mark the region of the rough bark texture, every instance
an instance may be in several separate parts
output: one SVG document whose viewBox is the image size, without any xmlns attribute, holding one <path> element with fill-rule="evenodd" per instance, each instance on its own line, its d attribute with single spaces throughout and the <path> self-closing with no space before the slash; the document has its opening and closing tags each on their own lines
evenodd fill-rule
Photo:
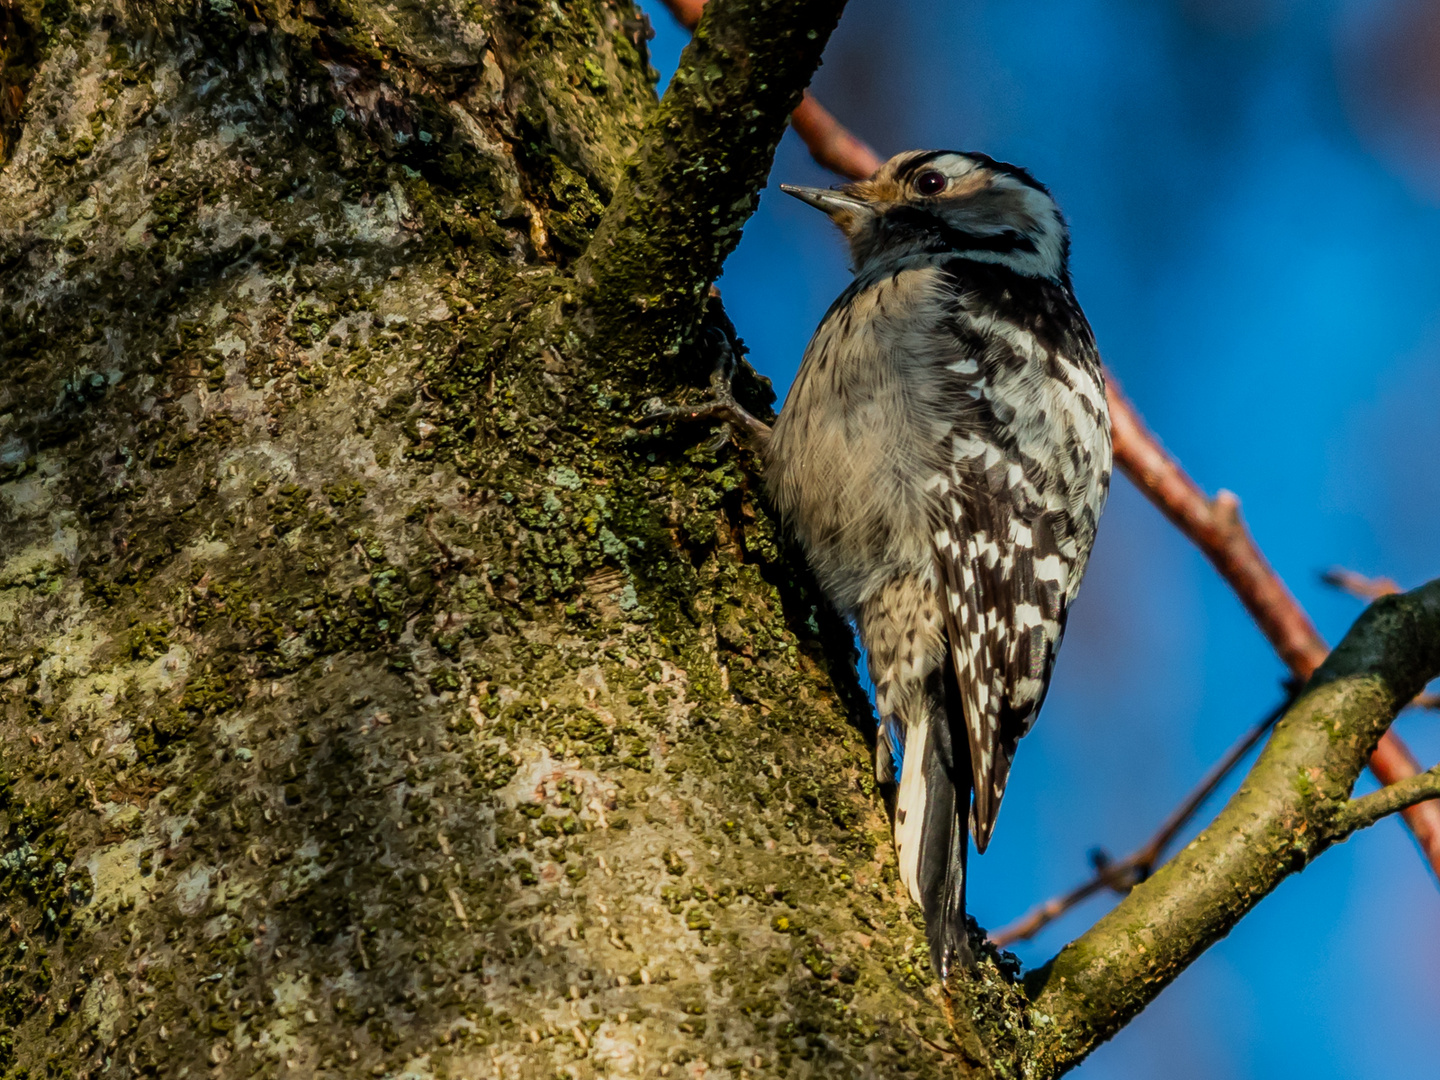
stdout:
<svg viewBox="0 0 1440 1080">
<path fill-rule="evenodd" d="M 566 269 L 585 246 L 655 103 L 643 19 L 627 2 L 281 0 L 111 4 L 24 0 L 4 10 L 5 167 L 0 176 L 0 1057 L 0 1076 L 549 1076 L 938 1075 L 944 1056 L 915 1037 L 915 1024 L 943 1042 L 918 916 L 897 890 L 883 805 L 873 788 L 845 635 L 818 605 L 736 461 L 626 430 L 644 397 L 705 373 L 707 357 L 668 359 L 655 383 L 606 373 L 602 340 L 582 366 L 549 330 L 573 303 Z"/>
<path fill-rule="evenodd" d="M 850 642 L 754 495 L 753 462 L 631 429 L 644 399 L 703 385 L 712 359 L 690 349 L 698 319 L 725 324 L 703 286 L 730 247 L 841 4 L 716 0 L 657 111 L 642 16 L 625 0 L 192 0 L 142 3 L 0 0 L 0 1013 L 0 1077 L 569 1076 L 1058 1076 L 1110 1035 L 1278 882 L 1343 835 L 1349 786 L 1395 709 L 1440 662 L 1440 586 L 1386 602 L 1334 653 L 1214 830 L 1028 982 L 992 949 L 942 1002 L 929 971 L 920 916 L 898 887 L 884 804 L 870 777 L 870 710 L 855 683 Z M 689 170 L 707 114 L 725 137 Z M 767 391 L 752 375 L 740 387 L 759 410 Z"/>
<path fill-rule="evenodd" d="M 615 201 L 609 207 L 576 271 L 584 293 L 583 327 L 606 347 L 607 367 L 629 358 L 647 367 L 678 353 L 694 325 L 710 284 L 738 242 L 743 225 L 755 209 L 771 165 L 781 120 L 794 110 L 843 9 L 845 0 L 741 0 L 707 6 L 664 100 L 650 116 L 642 142 Z"/>
</svg>

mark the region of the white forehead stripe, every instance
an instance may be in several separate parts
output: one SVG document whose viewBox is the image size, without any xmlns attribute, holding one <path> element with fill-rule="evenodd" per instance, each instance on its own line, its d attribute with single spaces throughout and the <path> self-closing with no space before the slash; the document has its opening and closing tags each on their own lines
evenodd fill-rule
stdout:
<svg viewBox="0 0 1440 1080">
<path fill-rule="evenodd" d="M 952 179 L 959 178 L 973 171 L 978 167 L 978 163 L 963 154 L 955 153 L 947 153 L 931 160 L 925 167 L 932 167 Z"/>
</svg>

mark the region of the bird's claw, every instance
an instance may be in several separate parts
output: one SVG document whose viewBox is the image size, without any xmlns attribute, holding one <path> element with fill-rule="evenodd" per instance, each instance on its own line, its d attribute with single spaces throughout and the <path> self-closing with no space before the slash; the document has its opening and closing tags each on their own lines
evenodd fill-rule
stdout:
<svg viewBox="0 0 1440 1080">
<path fill-rule="evenodd" d="M 728 337 L 717 328 L 711 327 L 706 334 L 720 355 L 710 378 L 711 396 L 706 400 L 692 405 L 666 406 L 657 397 L 647 402 L 647 414 L 637 422 L 637 427 L 644 428 L 665 421 L 683 421 L 712 420 L 720 422 L 720 435 L 708 449 L 715 452 L 733 437 L 753 448 L 762 448 L 770 433 L 769 427 L 754 417 L 738 403 L 733 394 L 732 383 L 737 361 Z"/>
</svg>

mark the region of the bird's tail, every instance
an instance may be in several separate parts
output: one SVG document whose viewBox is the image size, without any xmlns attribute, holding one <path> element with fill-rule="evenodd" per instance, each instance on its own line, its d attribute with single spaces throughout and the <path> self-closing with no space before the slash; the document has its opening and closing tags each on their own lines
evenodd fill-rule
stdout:
<svg viewBox="0 0 1440 1080">
<path fill-rule="evenodd" d="M 932 962 L 942 981 L 955 969 L 973 964 L 966 927 L 965 883 L 972 776 L 966 739 L 954 740 L 951 733 L 965 730 L 951 666 L 948 662 L 926 677 L 923 694 L 915 695 L 915 717 L 903 725 L 905 749 L 902 758 L 896 807 L 895 836 L 902 881 L 923 909 Z"/>
<path fill-rule="evenodd" d="M 933 966 L 942 979 L 958 967 L 972 962 L 966 931 L 965 882 L 972 781 L 970 753 L 953 656 L 944 636 L 942 605 L 935 580 L 899 577 L 865 603 L 858 620 L 882 720 L 876 763 L 879 780 L 898 783 L 894 832 L 901 879 L 924 913 Z"/>
</svg>

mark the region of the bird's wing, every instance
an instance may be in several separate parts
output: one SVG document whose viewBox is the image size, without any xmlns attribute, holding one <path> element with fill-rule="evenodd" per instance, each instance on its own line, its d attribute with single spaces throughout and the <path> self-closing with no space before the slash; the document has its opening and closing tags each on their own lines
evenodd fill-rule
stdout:
<svg viewBox="0 0 1440 1080">
<path fill-rule="evenodd" d="M 1070 532 L 1063 511 L 1037 505 L 1009 482 L 1019 468 L 998 456 L 995 448 L 976 446 L 980 453 L 957 461 L 944 502 L 944 518 L 935 532 L 935 553 L 945 596 L 943 606 L 970 752 L 974 784 L 972 834 L 980 851 L 988 844 L 1018 742 L 1029 729 L 1043 701 L 1064 627 L 1075 564 L 1061 552 L 1060 537 Z"/>
<path fill-rule="evenodd" d="M 971 756 L 973 779 L 972 834 L 980 851 L 988 844 L 1018 741 L 1029 730 L 1044 699 L 1067 616 L 1085 568 L 1108 486 L 1112 451 L 1103 380 L 1093 335 L 1069 289 L 1036 286 L 1023 318 L 1009 311 L 1013 290 L 1030 287 L 1009 278 L 1001 291 L 971 291 L 978 271 L 969 266 L 951 270 L 943 286 L 953 298 L 924 348 L 950 426 L 939 452 L 931 502 L 934 553 L 943 594 L 942 607 Z"/>
</svg>

